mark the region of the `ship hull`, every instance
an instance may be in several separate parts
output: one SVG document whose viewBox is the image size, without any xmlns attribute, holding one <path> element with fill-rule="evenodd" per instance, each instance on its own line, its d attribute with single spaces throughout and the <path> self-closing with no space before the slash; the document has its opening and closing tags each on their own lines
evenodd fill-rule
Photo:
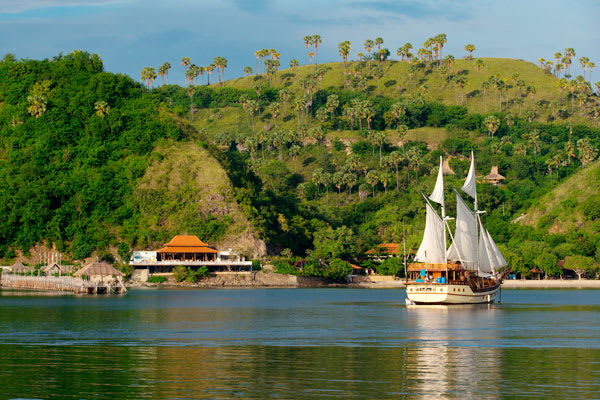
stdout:
<svg viewBox="0 0 600 400">
<path fill-rule="evenodd" d="M 488 288 L 475 291 L 468 285 L 445 284 L 431 283 L 407 283 L 406 288 L 407 298 L 415 304 L 485 304 L 494 302 L 498 296 L 500 285 L 495 285 Z"/>
</svg>

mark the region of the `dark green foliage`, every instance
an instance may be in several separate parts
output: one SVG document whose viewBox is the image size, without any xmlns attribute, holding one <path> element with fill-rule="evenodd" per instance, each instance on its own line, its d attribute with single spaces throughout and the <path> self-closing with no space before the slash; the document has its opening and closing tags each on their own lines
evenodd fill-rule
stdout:
<svg viewBox="0 0 600 400">
<path fill-rule="evenodd" d="M 63 250 L 70 250 L 75 259 L 84 259 L 97 249 L 105 249 L 116 242 L 111 227 L 123 225 L 136 216 L 131 202 L 135 180 L 144 174 L 147 164 L 147 156 L 157 138 L 168 136 L 179 138 L 180 132 L 170 120 L 159 118 L 157 111 L 157 98 L 126 76 L 102 72 L 102 64 L 98 56 L 76 51 L 68 55 L 42 61 L 26 60 L 17 62 L 8 60 L 0 61 L 0 96 L 5 100 L 0 112 L 0 213 L 4 216 L 0 222 L 0 243 L 8 243 L 25 249 L 45 239 L 56 244 Z M 28 96 L 35 91 L 34 86 L 49 81 L 49 89 L 43 92 L 47 104 L 45 112 L 37 118 L 27 112 Z M 111 108 L 102 115 L 96 115 L 95 103 L 103 100 Z"/>
<path fill-rule="evenodd" d="M 349 263 L 345 261 L 338 259 L 333 259 L 326 268 L 324 272 L 323 276 L 327 279 L 334 282 L 346 282 L 347 276 L 352 273 L 352 269 Z"/>
<path fill-rule="evenodd" d="M 600 219 L 600 197 L 596 196 L 591 198 L 587 200 L 581 205 L 581 209 L 586 219 L 592 221 Z"/>
<path fill-rule="evenodd" d="M 152 283 L 163 283 L 167 281 L 167 278 L 164 276 L 150 276 L 147 281 L 147 282 Z"/>
<path fill-rule="evenodd" d="M 181 266 L 178 266 L 173 269 L 173 276 L 176 282 L 181 282 L 185 281 L 191 283 L 195 283 L 204 278 L 210 275 L 209 270 L 204 266 L 200 266 L 197 268 Z"/>
<path fill-rule="evenodd" d="M 314 234 L 314 254 L 318 257 L 325 260 L 335 259 L 338 258 L 350 260 L 355 258 L 358 254 L 358 248 L 354 234 L 351 229 L 344 226 L 334 229 L 329 226 L 317 230 Z"/>
<path fill-rule="evenodd" d="M 186 267 L 182 266 L 178 266 L 173 269 L 173 276 L 176 282 L 182 282 L 186 279 L 188 275 L 188 271 Z"/>
<path fill-rule="evenodd" d="M 390 257 L 385 259 L 382 263 L 375 267 L 378 274 L 383 275 L 393 275 L 401 277 L 404 276 L 404 266 L 402 258 L 398 257 Z"/>
</svg>

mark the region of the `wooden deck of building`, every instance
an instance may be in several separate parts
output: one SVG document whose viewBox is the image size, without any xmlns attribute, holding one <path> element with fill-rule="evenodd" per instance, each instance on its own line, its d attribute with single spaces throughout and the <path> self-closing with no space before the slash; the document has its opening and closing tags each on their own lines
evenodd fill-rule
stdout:
<svg viewBox="0 0 600 400">
<path fill-rule="evenodd" d="M 28 276 L 12 274 L 4 272 L 0 276 L 0 287 L 5 288 L 42 291 L 63 292 L 68 292 L 76 294 L 123 294 L 127 291 L 121 279 L 117 279 L 114 283 L 89 281 L 74 277 L 66 276 L 59 277 L 49 276 Z"/>
</svg>

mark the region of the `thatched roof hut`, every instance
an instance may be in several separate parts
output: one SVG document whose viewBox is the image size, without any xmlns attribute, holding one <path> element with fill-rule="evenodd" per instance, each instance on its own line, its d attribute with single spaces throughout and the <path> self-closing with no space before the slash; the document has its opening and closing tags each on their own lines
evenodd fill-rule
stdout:
<svg viewBox="0 0 600 400">
<path fill-rule="evenodd" d="M 43 270 L 46 275 L 49 275 L 57 273 L 59 274 L 66 273 L 66 271 L 62 266 L 57 263 L 53 263 L 51 264 L 46 266 Z"/>
<path fill-rule="evenodd" d="M 498 173 L 498 166 L 492 166 L 491 169 L 490 174 L 488 174 L 485 178 L 486 180 L 492 184 L 497 186 L 501 181 L 505 179 L 505 177 Z"/>
<path fill-rule="evenodd" d="M 74 273 L 75 276 L 101 277 L 105 277 L 109 276 L 120 277 L 124 276 L 122 272 L 118 270 L 111 265 L 105 262 L 94 262 L 82 268 Z"/>
<path fill-rule="evenodd" d="M 11 266 L 11 272 L 16 273 L 26 273 L 30 271 L 30 268 L 26 266 L 24 266 L 21 262 L 17 262 Z"/>
</svg>

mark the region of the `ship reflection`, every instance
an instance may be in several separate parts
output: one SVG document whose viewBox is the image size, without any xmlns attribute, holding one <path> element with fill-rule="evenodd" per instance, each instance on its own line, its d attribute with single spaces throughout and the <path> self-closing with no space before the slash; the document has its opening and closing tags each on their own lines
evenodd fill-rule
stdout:
<svg viewBox="0 0 600 400">
<path fill-rule="evenodd" d="M 406 364 L 410 372 L 407 377 L 413 388 L 425 398 L 466 398 L 473 397 L 473 393 L 486 393 L 486 397 L 499 397 L 501 390 L 499 383 L 502 365 L 502 350 L 494 345 L 498 338 L 496 324 L 499 308 L 489 305 L 475 305 L 453 306 L 433 305 L 431 306 L 407 306 L 407 321 L 415 334 L 414 345 L 410 350 L 411 356 Z"/>
</svg>

